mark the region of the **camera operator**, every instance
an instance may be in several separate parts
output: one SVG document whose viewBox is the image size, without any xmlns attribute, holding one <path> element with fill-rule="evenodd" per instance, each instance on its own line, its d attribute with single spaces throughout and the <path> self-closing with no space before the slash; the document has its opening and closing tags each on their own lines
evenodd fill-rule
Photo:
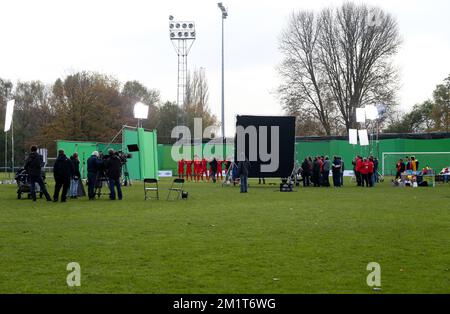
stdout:
<svg viewBox="0 0 450 314">
<path fill-rule="evenodd" d="M 98 174 L 102 165 L 102 161 L 99 157 L 99 153 L 96 151 L 94 151 L 87 161 L 88 181 L 88 194 L 89 200 L 94 200 L 95 198 L 95 188 Z"/>
<path fill-rule="evenodd" d="M 37 146 L 33 145 L 30 150 L 31 151 L 26 160 L 24 168 L 27 172 L 29 176 L 30 184 L 30 193 L 34 202 L 36 201 L 36 182 L 39 186 L 41 191 L 46 197 L 47 201 L 51 201 L 51 198 L 47 190 L 42 178 L 42 156 L 37 153 Z"/>
<path fill-rule="evenodd" d="M 119 200 L 122 200 L 122 195 L 121 184 L 120 180 L 122 169 L 122 161 L 119 155 L 115 153 L 113 149 L 109 149 L 109 158 L 105 159 L 105 164 L 106 174 L 108 178 L 110 191 L 110 199 L 115 201 L 116 197 L 115 192 L 115 188 L 117 188 L 117 195 Z"/>
</svg>

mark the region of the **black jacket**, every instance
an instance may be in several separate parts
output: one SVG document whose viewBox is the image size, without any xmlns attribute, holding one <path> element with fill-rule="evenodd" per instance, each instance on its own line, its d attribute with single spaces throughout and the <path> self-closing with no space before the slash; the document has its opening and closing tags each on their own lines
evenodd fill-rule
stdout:
<svg viewBox="0 0 450 314">
<path fill-rule="evenodd" d="M 43 162 L 42 160 L 42 156 L 40 155 L 36 152 L 31 152 L 28 156 L 26 160 L 24 168 L 30 176 L 41 176 L 41 170 Z"/>
<path fill-rule="evenodd" d="M 53 168 L 53 172 L 55 180 L 68 180 L 72 177 L 74 172 L 73 163 L 68 159 L 66 155 L 59 155 L 55 163 Z"/>
<path fill-rule="evenodd" d="M 73 158 L 73 155 L 70 159 L 73 165 L 73 177 L 77 177 L 78 179 L 82 176 L 81 175 L 79 168 L 80 162 L 78 159 Z"/>
<path fill-rule="evenodd" d="M 121 175 L 121 168 L 122 166 L 120 158 L 116 155 L 111 155 L 105 162 L 106 174 L 108 178 L 116 180 L 120 179 Z"/>
<path fill-rule="evenodd" d="M 304 160 L 301 166 L 302 170 L 303 177 L 304 176 L 310 176 L 311 174 L 311 166 L 308 160 Z"/>
<path fill-rule="evenodd" d="M 248 177 L 250 169 L 250 163 L 247 159 L 244 161 L 239 161 L 238 164 L 237 175 L 239 176 L 243 176 Z"/>
<path fill-rule="evenodd" d="M 87 159 L 87 169 L 88 173 L 93 174 L 97 174 L 97 173 L 101 168 L 102 160 L 101 160 L 97 157 L 93 155 Z"/>
<path fill-rule="evenodd" d="M 212 172 L 216 173 L 217 172 L 218 164 L 217 160 L 215 159 L 213 159 L 210 163 L 210 165 Z"/>
<path fill-rule="evenodd" d="M 315 175 L 319 175 L 320 173 L 320 165 L 318 161 L 319 160 L 314 160 L 313 165 L 313 174 Z"/>
</svg>

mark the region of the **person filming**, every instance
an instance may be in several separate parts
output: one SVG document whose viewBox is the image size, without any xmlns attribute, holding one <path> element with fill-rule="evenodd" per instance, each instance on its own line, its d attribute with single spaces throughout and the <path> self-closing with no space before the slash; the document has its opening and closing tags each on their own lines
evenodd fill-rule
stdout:
<svg viewBox="0 0 450 314">
<path fill-rule="evenodd" d="M 110 200 L 116 200 L 115 187 L 117 190 L 117 196 L 119 200 L 122 200 L 122 194 L 120 178 L 121 178 L 122 163 L 120 157 L 115 153 L 113 149 L 109 149 L 109 156 L 106 160 L 105 163 L 106 175 L 108 179 L 109 186 L 110 192 Z"/>
</svg>

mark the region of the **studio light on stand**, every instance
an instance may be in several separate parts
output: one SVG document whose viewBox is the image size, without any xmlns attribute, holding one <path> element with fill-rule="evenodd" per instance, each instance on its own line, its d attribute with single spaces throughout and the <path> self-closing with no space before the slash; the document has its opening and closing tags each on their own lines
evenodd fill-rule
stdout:
<svg viewBox="0 0 450 314">
<path fill-rule="evenodd" d="M 134 114 L 134 118 L 138 120 L 138 128 L 142 128 L 142 120 L 148 119 L 149 107 L 149 106 L 141 102 L 135 103 L 133 112 Z"/>
</svg>

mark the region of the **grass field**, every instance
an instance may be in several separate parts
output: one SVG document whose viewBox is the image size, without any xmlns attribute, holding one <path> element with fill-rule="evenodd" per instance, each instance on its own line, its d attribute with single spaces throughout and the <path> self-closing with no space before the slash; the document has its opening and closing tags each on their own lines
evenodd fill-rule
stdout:
<svg viewBox="0 0 450 314">
<path fill-rule="evenodd" d="M 450 187 L 446 185 L 430 188 L 404 189 L 391 187 L 388 182 L 373 189 L 358 188 L 348 183 L 344 188 L 309 188 L 290 193 L 278 193 L 275 186 L 260 187 L 250 179 L 249 194 L 240 194 L 238 188 L 202 183 L 198 184 L 188 183 L 186 189 L 189 193 L 188 201 L 144 201 L 141 183 L 124 189 L 124 201 L 111 202 L 105 198 L 92 202 L 85 199 L 70 201 L 66 204 L 39 201 L 35 204 L 28 200 L 16 200 L 15 186 L 0 185 L 0 293 L 7 293 L 450 293 Z M 374 292 L 366 283 L 367 272 L 366 267 L 369 262 L 378 262 L 381 266 L 382 291 Z M 66 264 L 77 261 L 81 266 L 81 287 L 69 288 L 66 283 Z M 168 188 L 169 180 L 162 180 L 161 189 Z"/>
</svg>

